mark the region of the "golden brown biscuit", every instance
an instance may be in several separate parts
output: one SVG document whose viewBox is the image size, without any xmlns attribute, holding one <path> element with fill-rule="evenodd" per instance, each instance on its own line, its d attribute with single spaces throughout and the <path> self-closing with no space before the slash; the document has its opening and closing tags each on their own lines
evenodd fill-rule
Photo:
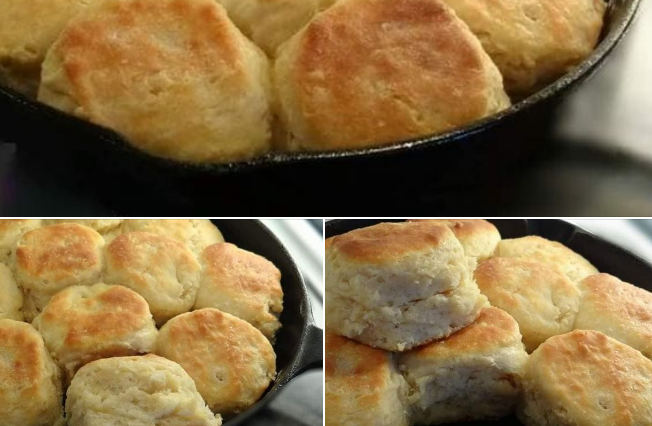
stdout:
<svg viewBox="0 0 652 426">
<path fill-rule="evenodd" d="M 642 352 L 647 358 L 652 358 L 652 293 L 638 287 L 634 286 L 608 274 L 598 274 L 587 277 L 578 284 L 582 297 L 575 325 L 575 329 L 594 330 L 599 331 Z"/>
<path fill-rule="evenodd" d="M 363 345 L 326 331 L 325 368 L 325 394 L 326 426 L 354 426 L 365 425 L 388 426 L 405 426 L 409 425 L 407 404 L 408 385 L 397 369 L 390 353 Z"/>
<path fill-rule="evenodd" d="M 324 150 L 357 148 L 382 145 L 450 130 L 505 109 L 510 103 L 503 89 L 501 75 L 477 39 L 456 15 L 437 0 L 348 0 L 340 2 L 323 12 L 279 49 L 274 71 L 281 120 L 287 134 L 283 143 L 289 150 Z"/>
<path fill-rule="evenodd" d="M 80 369 L 67 392 L 66 407 L 66 417 L 70 426 L 221 426 L 221 418 L 220 414 L 214 415 L 205 404 L 188 374 L 175 362 L 151 354 L 137 357 L 120 357 L 98 360 L 90 363 Z"/>
<path fill-rule="evenodd" d="M 392 351 L 403 351 L 449 335 L 474 321 L 487 300 L 479 291 L 471 276 L 476 260 L 466 256 L 462 247 L 452 231 L 446 226 L 438 224 L 405 222 L 401 223 L 383 223 L 334 237 L 326 251 L 326 326 L 339 334 L 371 346 Z"/>
<path fill-rule="evenodd" d="M 507 91 L 518 96 L 529 94 L 558 78 L 589 56 L 598 42 L 602 27 L 606 4 L 604 0 L 494 0 L 488 1 L 466 0 L 442 0 L 449 6 L 465 21 L 482 42 L 483 46 L 503 74 Z"/>
<path fill-rule="evenodd" d="M 21 235 L 30 230 L 37 228 L 41 226 L 41 219 L 0 219 L 0 263 L 10 264 L 11 254 L 15 244 Z"/>
<path fill-rule="evenodd" d="M 4 426 L 61 426 L 63 418 L 61 381 L 59 369 L 50 357 L 38 332 L 29 324 L 8 319 L 0 319 L 0 423 Z"/>
<path fill-rule="evenodd" d="M 652 424 L 652 362 L 637 351 L 599 332 L 591 331 L 576 331 L 550 338 L 531 355 L 527 363 L 524 384 L 524 395 L 518 411 L 519 418 L 527 426 L 646 426 Z"/>
<path fill-rule="evenodd" d="M 0 84 L 5 84 L 30 97 L 36 97 L 41 73 L 41 65 L 48 50 L 68 21 L 78 13 L 88 4 L 90 0 L 3 0 L 1 5 L 0 22 Z"/>
<path fill-rule="evenodd" d="M 225 241 L 219 229 L 209 220 L 205 219 L 132 219 L 124 221 L 121 232 L 125 233 L 134 231 L 147 232 L 168 237 L 185 244 L 198 256 L 207 246 Z"/>
<path fill-rule="evenodd" d="M 44 225 L 56 224 L 63 223 L 77 223 L 95 229 L 99 233 L 104 236 L 112 233 L 121 226 L 123 219 L 48 219 L 43 221 Z"/>
<path fill-rule="evenodd" d="M 96 3 L 72 20 L 54 44 L 45 59 L 38 99 L 58 109 L 124 134 L 135 147 L 154 155 L 189 162 L 221 162 L 244 159 L 263 153 L 269 149 L 271 135 L 269 103 L 270 91 L 268 61 L 263 52 L 245 38 L 230 20 L 222 6 L 213 0 L 107 0 Z"/>
<path fill-rule="evenodd" d="M 475 420 L 495 420 L 511 414 L 519 397 L 523 372 L 528 356 L 522 344 L 518 325 L 512 317 L 498 308 L 486 307 L 475 322 L 445 339 L 414 349 L 399 356 L 400 368 L 414 392 L 411 408 L 413 423 L 430 425 Z"/>
<path fill-rule="evenodd" d="M 9 267 L 0 263 L 0 319 L 11 319 L 21 321 L 23 320 L 23 314 L 21 311 L 23 304 L 23 295 L 22 293 L 16 284 L 13 274 Z"/>
<path fill-rule="evenodd" d="M 97 283 L 100 279 L 103 266 L 102 248 L 104 244 L 103 238 L 93 229 L 77 224 L 58 224 L 35 229 L 24 234 L 17 242 L 13 262 L 13 267 L 17 283 L 22 289 L 25 295 L 25 304 L 23 310 L 26 318 L 29 322 L 43 309 L 53 295 L 64 288 L 75 285 L 89 285 Z"/>
<path fill-rule="evenodd" d="M 574 282 L 556 270 L 538 262 L 519 258 L 493 258 L 480 263 L 473 274 L 480 290 L 489 300 L 492 305 L 504 310 L 517 320 L 527 351 L 531 352 L 547 339 L 555 335 L 568 333 L 573 330 L 580 303 L 580 292 Z"/>
<path fill-rule="evenodd" d="M 436 224 L 440 224 L 448 226 L 453 232 L 463 247 L 467 256 L 475 257 L 479 260 L 483 260 L 492 256 L 497 244 L 501 240 L 501 236 L 497 228 L 491 223 L 485 220 L 479 219 L 427 219 L 423 220 L 409 220 L 412 222 L 421 222 L 425 221 Z"/>
<path fill-rule="evenodd" d="M 256 329 L 248 323 L 231 315 L 212 308 L 208 308 L 176 316 L 160 329 L 157 353 L 180 364 L 194 380 L 200 393 L 211 409 L 224 415 L 235 414 L 241 412 L 256 402 L 263 394 L 275 376 L 275 353 L 269 341 Z"/>
<path fill-rule="evenodd" d="M 96 359 L 143 354 L 154 352 L 157 338 L 157 331 L 147 303 L 139 294 L 123 286 L 110 286 L 101 283 L 91 286 L 76 286 L 65 289 L 55 295 L 33 322 L 34 327 L 41 333 L 48 349 L 65 374 L 67 384 L 80 367 Z"/>
<path fill-rule="evenodd" d="M 278 319 L 283 309 L 283 291 L 281 287 L 281 274 L 277 267 L 266 259 L 249 251 L 243 250 L 232 244 L 220 243 L 207 247 L 201 254 L 199 259 L 202 269 L 199 288 L 193 309 L 212 307 L 233 315 L 248 322 L 261 331 L 268 339 L 273 340 L 275 333 L 282 326 Z"/>
<path fill-rule="evenodd" d="M 190 310 L 194 304 L 199 284 L 200 267 L 194 255 L 187 246 L 167 237 L 144 232 L 131 232 L 119 236 L 106 246 L 105 252 L 106 266 L 104 277 L 106 284 L 123 285 L 139 293 L 148 303 L 153 316 L 159 326 L 164 324 L 168 319 Z"/>
<path fill-rule="evenodd" d="M 497 245 L 494 257 L 518 257 L 533 260 L 539 262 L 556 269 L 567 276 L 571 281 L 577 282 L 590 275 L 598 273 L 598 270 L 588 261 L 580 255 L 562 244 L 558 242 L 548 240 L 538 236 L 528 236 L 520 238 L 503 240 Z"/>
<path fill-rule="evenodd" d="M 270 56 L 274 56 L 278 47 L 296 33 L 304 26 L 320 11 L 330 7 L 332 2 L 321 0 L 218 0 L 225 8 L 234 22 L 241 30 Z"/>
</svg>

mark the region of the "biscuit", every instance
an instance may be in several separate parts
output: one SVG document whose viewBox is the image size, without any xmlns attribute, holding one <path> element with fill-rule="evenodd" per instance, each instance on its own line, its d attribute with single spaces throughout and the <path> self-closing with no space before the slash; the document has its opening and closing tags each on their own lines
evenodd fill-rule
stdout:
<svg viewBox="0 0 652 426">
<path fill-rule="evenodd" d="M 0 263 L 0 319 L 11 319 L 21 321 L 23 320 L 23 314 L 21 311 L 23 304 L 23 294 L 17 286 L 12 272 L 8 266 Z"/>
<path fill-rule="evenodd" d="M 415 393 L 411 398 L 413 419 L 416 424 L 440 424 L 473 420 L 494 420 L 511 414 L 517 402 L 521 387 L 521 379 L 528 356 L 522 344 L 518 325 L 512 317 L 498 308 L 488 307 L 483 310 L 476 321 L 446 339 L 423 346 L 399 355 L 399 366 Z"/>
<path fill-rule="evenodd" d="M 279 49 L 274 69 L 274 79 L 278 94 L 277 107 L 283 128 L 279 143 L 288 150 L 327 150 L 359 148 L 383 145 L 451 130 L 509 107 L 510 102 L 503 89 L 501 75 L 477 39 L 463 22 L 437 0 L 348 0 L 339 2 L 319 15 Z"/>
<path fill-rule="evenodd" d="M 296 33 L 304 26 L 320 11 L 330 6 L 331 2 L 320 0 L 217 0 L 224 6 L 232 20 L 244 33 L 270 56 L 274 56 L 278 47 Z"/>
<path fill-rule="evenodd" d="M 0 263 L 10 264 L 11 254 L 15 244 L 22 234 L 30 230 L 37 228 L 41 226 L 41 219 L 0 219 Z"/>
<path fill-rule="evenodd" d="M 154 425 L 177 426 L 221 426 L 221 417 L 212 413 L 205 404 L 188 374 L 175 362 L 153 355 L 146 355 L 138 357 L 120 357 L 97 360 L 86 365 L 79 370 L 67 392 L 66 409 L 66 416 L 69 426 L 150 426 Z"/>
<path fill-rule="evenodd" d="M 647 358 L 652 358 L 652 293 L 638 287 L 634 286 L 608 274 L 596 274 L 586 278 L 578 284 L 582 296 L 575 325 L 575 329 L 592 330 L 599 331 L 642 352 Z"/>
<path fill-rule="evenodd" d="M 193 309 L 212 307 L 233 315 L 248 322 L 261 331 L 268 339 L 273 340 L 275 333 L 282 326 L 278 319 L 283 309 L 283 291 L 281 287 L 281 273 L 270 261 L 256 254 L 243 250 L 232 244 L 220 243 L 207 247 L 201 254 L 199 258 L 202 269 L 199 288 Z"/>
<path fill-rule="evenodd" d="M 63 223 L 75 223 L 86 226 L 92 228 L 102 235 L 104 236 L 112 233 L 121 226 L 123 219 L 47 219 L 43 221 L 44 225 L 56 224 Z"/>
<path fill-rule="evenodd" d="M 324 246 L 325 244 L 325 250 L 329 250 L 328 249 L 330 246 L 334 237 L 330 237 L 330 238 L 325 239 Z"/>
<path fill-rule="evenodd" d="M 473 275 L 481 292 L 488 298 L 491 305 L 504 310 L 518 322 L 526 348 L 530 353 L 551 336 L 568 333 L 573 330 L 580 302 L 580 292 L 575 283 L 554 269 L 534 261 L 518 258 L 493 258 L 480 263 Z"/>
<path fill-rule="evenodd" d="M 179 363 L 195 381 L 198 390 L 211 409 L 224 415 L 236 414 L 243 411 L 256 402 L 263 394 L 275 376 L 275 368 L 276 356 L 270 343 L 258 330 L 246 322 L 231 315 L 212 308 L 208 308 L 176 316 L 160 329 L 158 345 L 158 354 Z"/>
<path fill-rule="evenodd" d="M 517 96 L 527 95 L 553 81 L 577 65 L 592 53 L 599 39 L 602 28 L 606 5 L 604 0 L 502 0 L 487 1 L 467 0 L 442 0 L 449 6 L 463 19 L 477 36 L 504 76 L 506 91 Z"/>
<path fill-rule="evenodd" d="M 368 345 L 386 350 L 401 351 L 447 336 L 474 321 L 487 300 L 480 294 L 470 271 L 474 268 L 475 260 L 464 255 L 463 248 L 448 227 L 434 223 L 402 223 L 385 223 L 353 231 L 333 238 L 326 252 L 326 319 L 328 327 L 339 334 Z"/>
<path fill-rule="evenodd" d="M 192 163 L 223 162 L 246 159 L 266 152 L 270 148 L 271 130 L 269 63 L 264 53 L 245 37 L 229 19 L 225 10 L 213 0 L 108 0 L 95 3 L 70 22 L 45 57 L 38 99 L 54 108 L 112 129 L 124 135 L 134 147 L 156 156 Z"/>
<path fill-rule="evenodd" d="M 7 426 L 56 426 L 63 424 L 62 396 L 60 373 L 58 368 L 49 355 L 39 334 L 31 325 L 21 322 L 8 319 L 0 319 L 0 425 Z"/>
<path fill-rule="evenodd" d="M 388 306 L 372 309 L 332 292 L 326 292 L 326 326 L 337 333 L 373 347 L 393 351 L 401 352 L 437 339 L 444 338 L 463 328 L 476 319 L 481 309 L 487 305 L 486 299 L 471 280 L 465 280 L 458 287 L 443 294 L 439 294 L 406 306 Z"/>
<path fill-rule="evenodd" d="M 553 241 L 537 236 L 527 236 L 522 238 L 502 240 L 498 243 L 494 256 L 497 257 L 518 257 L 533 260 L 542 263 L 559 271 L 575 282 L 579 281 L 588 276 L 599 272 L 591 263 L 581 256 L 559 242 Z"/>
<path fill-rule="evenodd" d="M 100 283 L 92 286 L 76 286 L 65 289 L 55 295 L 33 322 L 34 327 L 41 333 L 48 349 L 65 374 L 68 383 L 80 367 L 97 359 L 119 356 L 137 355 L 154 352 L 157 338 L 157 331 L 146 301 L 137 293 L 123 286 L 110 286 Z"/>
<path fill-rule="evenodd" d="M 387 426 L 409 426 L 407 403 L 408 385 L 396 367 L 391 353 L 369 347 L 328 332 L 324 333 L 326 338 L 325 355 L 325 396 L 326 426 L 355 426 L 364 425 Z"/>
<path fill-rule="evenodd" d="M 485 220 L 477 219 L 428 219 L 424 220 L 409 220 L 412 222 L 420 222 L 427 221 L 431 223 L 446 225 L 452 230 L 464 249 L 466 255 L 482 260 L 486 259 L 492 256 L 499 241 L 501 240 L 501 236 L 497 228 L 491 223 Z"/>
<path fill-rule="evenodd" d="M 31 321 L 45 306 L 53 295 L 64 288 L 75 285 L 89 285 L 97 283 L 100 279 L 103 267 L 102 248 L 104 244 L 103 238 L 94 230 L 85 226 L 76 224 L 58 224 L 35 229 L 24 234 L 17 242 L 13 262 L 13 267 L 17 283 L 22 289 L 25 295 L 25 304 L 23 310 L 26 320 Z"/>
<path fill-rule="evenodd" d="M 123 233 L 136 231 L 147 232 L 168 237 L 178 241 L 187 245 L 195 255 L 199 255 L 207 246 L 225 241 L 219 229 L 209 220 L 205 219 L 133 219 L 124 221 L 122 228 Z"/>
<path fill-rule="evenodd" d="M 83 9 L 92 0 L 49 0 L 45 1 L 31 0 L 3 0 L 0 18 L 0 84 L 6 84 L 16 90 L 30 97 L 36 97 L 39 83 L 42 63 L 48 50 L 68 21 Z"/>
<path fill-rule="evenodd" d="M 199 284 L 200 266 L 190 249 L 183 244 L 167 237 L 144 232 L 131 232 L 119 236 L 106 246 L 105 251 L 106 267 L 103 280 L 108 284 L 123 285 L 139 293 L 148 303 L 152 314 L 158 325 L 164 324 L 168 319 L 190 310 L 195 302 Z"/>
<path fill-rule="evenodd" d="M 652 362 L 637 351 L 599 332 L 591 331 L 574 331 L 567 334 L 552 337 L 531 354 L 526 365 L 523 398 L 516 413 L 525 426 L 644 426 L 652 424 Z"/>
</svg>

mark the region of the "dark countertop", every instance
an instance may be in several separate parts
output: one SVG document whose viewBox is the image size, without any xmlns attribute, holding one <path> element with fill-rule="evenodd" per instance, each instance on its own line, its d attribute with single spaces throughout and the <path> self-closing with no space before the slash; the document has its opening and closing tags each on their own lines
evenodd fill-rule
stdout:
<svg viewBox="0 0 652 426">
<path fill-rule="evenodd" d="M 505 179 L 482 186 L 481 181 L 474 187 L 443 195 L 425 181 L 410 194 L 405 182 L 399 182 L 395 188 L 386 188 L 387 199 L 411 199 L 411 207 L 418 207 L 423 214 L 491 215 L 626 216 L 652 215 L 652 77 L 652 48 L 652 3 L 643 1 L 640 13 L 629 34 L 600 72 L 563 102 L 551 127 L 549 143 L 530 161 Z M 33 162 L 30 153 L 20 153 L 13 144 L 0 144 L 0 215 L 11 216 L 83 216 L 127 215 L 140 214 L 149 206 L 159 207 L 162 215 L 178 212 L 193 215 L 191 203 L 171 209 L 162 197 L 153 202 L 141 191 L 131 191 L 129 183 L 120 183 L 120 196 L 108 195 L 93 182 L 103 176 L 80 175 L 68 180 L 61 180 L 55 176 L 47 161 Z M 321 203 L 338 193 L 328 186 L 326 176 L 323 182 L 315 182 L 311 203 Z M 224 201 L 225 205 L 238 203 L 237 193 Z M 254 207 L 252 214 L 265 215 L 264 211 Z M 295 191 L 299 202 L 307 195 Z M 321 192 L 330 193 L 323 200 L 318 199 Z M 355 206 L 349 203 L 350 213 L 357 213 Z M 292 192 L 292 181 L 283 190 Z M 303 214 L 298 208 L 295 215 Z M 222 209 L 221 214 L 229 213 Z"/>
</svg>

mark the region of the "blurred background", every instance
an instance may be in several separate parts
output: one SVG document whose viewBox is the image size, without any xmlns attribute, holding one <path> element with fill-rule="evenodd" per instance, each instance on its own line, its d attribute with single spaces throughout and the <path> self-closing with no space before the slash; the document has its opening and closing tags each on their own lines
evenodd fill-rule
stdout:
<svg viewBox="0 0 652 426">
<path fill-rule="evenodd" d="M 323 305 L 324 295 L 323 272 L 323 219 L 298 219 L 296 220 L 262 220 L 265 224 L 280 239 L 296 261 L 306 282 L 311 298 L 314 316 L 319 327 L 324 328 L 324 314 Z M 293 380 L 284 388 L 276 399 L 246 424 L 253 426 L 321 426 L 323 422 L 323 369 L 307 372 Z"/>
<path fill-rule="evenodd" d="M 570 219 L 569 221 L 637 255 L 652 264 L 652 220 L 648 219 L 612 219 L 608 220 L 586 219 Z"/>
</svg>

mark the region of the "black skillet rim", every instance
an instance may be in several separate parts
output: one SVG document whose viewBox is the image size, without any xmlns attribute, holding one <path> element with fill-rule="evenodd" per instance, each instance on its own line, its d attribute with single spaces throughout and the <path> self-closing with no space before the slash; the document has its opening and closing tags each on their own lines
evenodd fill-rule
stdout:
<svg viewBox="0 0 652 426">
<path fill-rule="evenodd" d="M 226 175 L 257 171 L 276 167 L 315 163 L 338 159 L 359 159 L 374 156 L 384 156 L 414 149 L 423 149 L 455 143 L 461 139 L 490 129 L 506 119 L 551 99 L 592 74 L 619 43 L 627 32 L 639 8 L 641 0 L 631 0 L 621 21 L 617 26 L 608 28 L 605 36 L 589 58 L 573 70 L 553 83 L 531 96 L 524 99 L 501 112 L 473 123 L 468 126 L 442 134 L 431 135 L 380 147 L 341 151 L 308 152 L 294 153 L 271 153 L 246 161 L 200 164 L 176 161 L 151 155 L 132 147 L 125 138 L 116 132 L 69 115 L 48 106 L 29 99 L 13 90 L 0 86 L 0 97 L 35 113 L 39 113 L 53 121 L 60 121 L 76 126 L 75 130 L 91 133 L 107 147 L 128 156 L 133 160 L 162 170 L 184 175 L 204 174 L 213 175 Z M 609 0 L 609 9 L 613 7 L 624 0 Z"/>
</svg>

